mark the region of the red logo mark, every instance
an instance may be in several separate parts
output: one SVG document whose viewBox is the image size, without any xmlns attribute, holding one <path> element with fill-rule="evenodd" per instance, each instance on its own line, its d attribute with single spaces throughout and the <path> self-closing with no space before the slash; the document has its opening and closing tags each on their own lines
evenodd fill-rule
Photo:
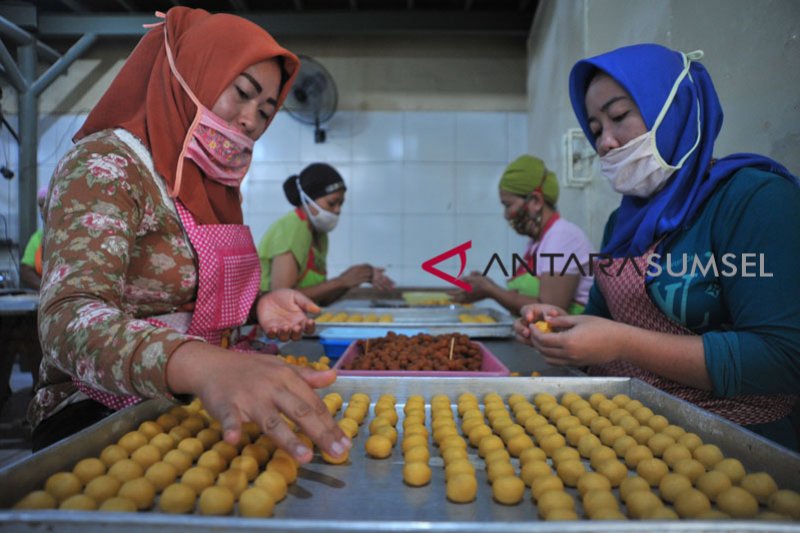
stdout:
<svg viewBox="0 0 800 533">
<path fill-rule="evenodd" d="M 470 249 L 472 244 L 471 240 L 459 245 L 422 263 L 422 269 L 429 273 L 466 291 L 471 292 L 472 288 L 469 284 L 459 279 L 466 266 L 466 250 Z M 458 275 L 455 277 L 436 268 L 433 266 L 454 256 L 459 255 L 461 265 Z"/>
</svg>

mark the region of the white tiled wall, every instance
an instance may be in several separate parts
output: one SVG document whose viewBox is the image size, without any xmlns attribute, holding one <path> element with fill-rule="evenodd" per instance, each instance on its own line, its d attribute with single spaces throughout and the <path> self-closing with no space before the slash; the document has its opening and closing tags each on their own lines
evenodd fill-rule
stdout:
<svg viewBox="0 0 800 533">
<path fill-rule="evenodd" d="M 367 262 L 383 267 L 399 284 L 444 287 L 445 283 L 420 269 L 422 262 L 468 240 L 472 240 L 466 271 L 483 269 L 496 251 L 504 260 L 523 250 L 525 240 L 515 235 L 503 219 L 496 186 L 505 164 L 528 150 L 527 113 L 462 112 L 339 112 L 326 124 L 327 142 L 315 144 L 312 126 L 301 124 L 282 111 L 255 148 L 253 164 L 243 187 L 245 218 L 258 242 L 271 223 L 291 209 L 282 192 L 283 179 L 318 160 L 336 166 L 349 187 L 340 223 L 330 236 L 329 275 L 335 275 L 354 263 Z M 82 123 L 83 116 L 43 117 L 40 126 L 40 184 L 46 184 L 58 160 L 70 144 L 69 139 Z M 0 184 L 0 210 L 12 220 L 10 231 L 17 233 L 17 184 L 15 179 L 9 184 Z M 10 158 L 9 166 L 16 167 L 16 143 L 0 133 L 4 153 Z M 442 269 L 456 275 L 459 265 L 456 259 L 440 264 Z M 503 276 L 496 268 L 489 274 L 499 281 Z"/>
</svg>

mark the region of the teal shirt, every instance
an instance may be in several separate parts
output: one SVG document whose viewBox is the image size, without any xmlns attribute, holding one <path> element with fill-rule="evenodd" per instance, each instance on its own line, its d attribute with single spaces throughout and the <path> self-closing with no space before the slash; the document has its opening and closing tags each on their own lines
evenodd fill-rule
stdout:
<svg viewBox="0 0 800 533">
<path fill-rule="evenodd" d="M 650 264 L 647 290 L 652 302 L 671 319 L 702 336 L 706 366 L 716 395 L 726 397 L 749 394 L 800 393 L 800 277 L 797 263 L 800 259 L 800 189 L 788 180 L 763 171 L 747 168 L 739 171 L 716 191 L 696 217 L 681 231 L 667 237 L 656 252 L 661 255 L 657 266 Z M 788 418 L 774 423 L 748 426 L 753 430 L 794 449 L 799 446 Z M 611 318 L 605 301 L 595 283 L 585 313 Z M 606 224 L 604 245 L 614 228 L 616 211 Z M 712 254 L 718 266 L 717 276 L 711 269 L 704 273 L 702 267 L 707 269 Z M 693 273 L 691 261 L 697 255 L 699 260 Z M 683 255 L 688 256 L 687 269 L 683 268 Z"/>
</svg>

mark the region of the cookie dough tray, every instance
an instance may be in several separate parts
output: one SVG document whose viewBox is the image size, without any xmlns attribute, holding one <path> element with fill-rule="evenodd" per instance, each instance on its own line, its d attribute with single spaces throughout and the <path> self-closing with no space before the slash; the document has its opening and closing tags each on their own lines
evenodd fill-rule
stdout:
<svg viewBox="0 0 800 533">
<path fill-rule="evenodd" d="M 781 489 L 800 490 L 800 455 L 774 444 L 731 423 L 666 394 L 638 380 L 623 378 L 410 378 L 406 379 L 342 377 L 320 394 L 339 392 L 345 402 L 336 418 L 340 418 L 352 393 L 367 393 L 372 403 L 356 437 L 347 464 L 333 465 L 323 462 L 317 452 L 312 462 L 300 468 L 297 481 L 289 489 L 288 497 L 276 505 L 272 519 L 163 514 L 154 510 L 130 514 L 70 511 L 18 511 L 8 509 L 25 494 L 42 487 L 49 474 L 70 469 L 80 459 L 95 455 L 146 420 L 152 420 L 173 406 L 169 402 L 152 400 L 120 412 L 62 442 L 0 470 L 0 529 L 84 533 L 106 531 L 281 531 L 342 532 L 363 531 L 408 532 L 424 530 L 447 532 L 560 532 L 642 531 L 648 528 L 660 531 L 723 532 L 800 531 L 798 523 L 742 520 L 641 522 L 637 521 L 589 521 L 547 522 L 539 519 L 528 488 L 519 504 L 507 506 L 494 502 L 482 460 L 474 447 L 468 448 L 469 459 L 475 466 L 478 488 L 476 500 L 458 505 L 446 499 L 442 460 L 432 440 L 429 445 L 432 479 L 425 487 L 410 487 L 403 482 L 402 429 L 404 401 L 414 394 L 425 397 L 426 423 L 431 426 L 431 399 L 440 393 L 448 396 L 454 410 L 458 396 L 469 391 L 481 399 L 486 393 L 497 393 L 504 399 L 517 392 L 532 401 L 536 394 L 546 392 L 559 398 L 569 391 L 586 398 L 599 391 L 609 398 L 624 393 L 676 424 L 700 436 L 704 442 L 718 445 L 726 457 L 738 458 L 749 472 L 764 471 L 770 474 Z M 382 394 L 393 394 L 396 400 L 398 440 L 389 459 L 369 459 L 364 450 L 375 403 Z M 579 517 L 581 498 L 576 496 Z"/>
<path fill-rule="evenodd" d="M 475 307 L 467 309 L 443 308 L 399 308 L 377 311 L 373 308 L 334 308 L 323 310 L 334 315 L 345 313 L 349 317 L 375 315 L 379 318 L 391 314 L 392 322 L 363 322 L 340 321 L 334 322 L 318 322 L 314 335 L 319 335 L 328 329 L 345 327 L 374 328 L 382 330 L 393 330 L 399 333 L 404 329 L 422 330 L 433 335 L 456 332 L 462 333 L 474 338 L 507 338 L 513 336 L 513 319 L 509 314 L 490 308 Z M 488 317 L 495 322 L 463 322 L 462 318 L 473 320 L 479 316 Z"/>
</svg>

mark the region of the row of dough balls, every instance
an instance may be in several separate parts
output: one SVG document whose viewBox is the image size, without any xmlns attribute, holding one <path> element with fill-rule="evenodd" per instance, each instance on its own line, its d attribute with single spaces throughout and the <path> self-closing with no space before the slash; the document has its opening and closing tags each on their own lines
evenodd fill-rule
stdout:
<svg viewBox="0 0 800 533">
<path fill-rule="evenodd" d="M 359 314 L 357 313 L 349 314 L 345 312 L 339 312 L 335 314 L 331 312 L 324 312 L 314 320 L 319 323 L 340 323 L 344 322 L 359 323 L 392 323 L 394 320 L 392 314 L 386 314 L 378 315 L 374 313 L 366 314 Z"/>
<path fill-rule="evenodd" d="M 220 423 L 211 418 L 196 399 L 191 405 L 174 407 L 154 420 L 143 422 L 137 430 L 126 433 L 114 444 L 106 446 L 97 457 L 88 457 L 77 462 L 71 471 L 56 472 L 47 479 L 42 489 L 29 493 L 15 504 L 14 509 L 45 509 L 123 511 L 132 512 L 154 509 L 166 513 L 198 513 L 206 515 L 229 515 L 233 513 L 246 517 L 272 517 L 275 504 L 286 498 L 288 486 L 296 481 L 298 464 L 289 454 L 281 450 L 252 423 L 246 423 L 240 440 L 235 446 L 223 441 Z M 298 434 L 305 444 L 311 446 L 308 436 Z M 322 399 L 328 404 L 333 400 L 326 397 Z"/>
</svg>

